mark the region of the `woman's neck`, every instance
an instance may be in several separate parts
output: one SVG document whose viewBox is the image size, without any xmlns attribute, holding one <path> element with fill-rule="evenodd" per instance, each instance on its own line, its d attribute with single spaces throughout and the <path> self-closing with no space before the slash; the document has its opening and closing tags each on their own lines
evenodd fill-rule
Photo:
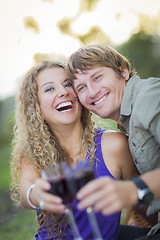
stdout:
<svg viewBox="0 0 160 240">
<path fill-rule="evenodd" d="M 76 156 L 80 151 L 82 146 L 81 143 L 82 123 L 78 123 L 73 126 L 65 126 L 63 127 L 65 128 L 54 131 L 59 140 L 60 143 L 63 147 L 68 153 L 70 157 L 74 160 Z"/>
</svg>

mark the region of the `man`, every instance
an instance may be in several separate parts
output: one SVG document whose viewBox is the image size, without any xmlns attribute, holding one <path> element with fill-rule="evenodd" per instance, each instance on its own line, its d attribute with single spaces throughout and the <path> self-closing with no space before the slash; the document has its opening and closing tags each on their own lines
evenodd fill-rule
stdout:
<svg viewBox="0 0 160 240">
<path fill-rule="evenodd" d="M 79 205 L 80 208 L 85 208 L 92 205 L 95 211 L 101 211 L 105 214 L 110 214 L 129 206 L 133 206 L 139 202 L 145 205 L 149 205 L 148 214 L 160 212 L 160 198 L 160 79 L 156 78 L 140 79 L 132 69 L 127 59 L 112 48 L 100 45 L 91 45 L 78 50 L 70 56 L 67 68 L 69 76 L 73 81 L 74 87 L 80 101 L 89 110 L 103 118 L 109 118 L 117 121 L 119 127 L 122 132 L 128 134 L 128 140 L 133 159 L 141 176 L 127 181 L 120 182 L 105 178 L 93 181 L 88 184 L 79 192 L 77 196 L 81 201 Z M 156 239 L 160 238 L 160 233 L 158 233 L 160 226 L 158 225 L 152 229 L 149 234 L 157 233 L 149 239 Z M 160 213 L 159 214 L 159 223 L 160 221 Z M 147 239 L 147 236 L 142 239 Z"/>
</svg>

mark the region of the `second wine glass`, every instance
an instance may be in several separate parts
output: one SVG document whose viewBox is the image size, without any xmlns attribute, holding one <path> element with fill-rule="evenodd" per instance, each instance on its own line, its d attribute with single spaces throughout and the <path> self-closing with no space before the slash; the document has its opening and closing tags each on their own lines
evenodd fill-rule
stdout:
<svg viewBox="0 0 160 240">
<path fill-rule="evenodd" d="M 76 196 L 76 194 L 80 188 L 84 186 L 85 184 L 94 179 L 94 172 L 93 168 L 87 160 L 82 160 L 84 161 L 80 161 L 75 168 L 71 168 L 65 163 L 61 164 L 62 167 L 65 174 L 68 186 L 73 198 L 77 197 Z M 88 207 L 86 210 L 91 227 L 94 239 L 97 240 L 103 240 L 103 239 L 100 232 L 96 217 L 91 207 Z"/>
</svg>

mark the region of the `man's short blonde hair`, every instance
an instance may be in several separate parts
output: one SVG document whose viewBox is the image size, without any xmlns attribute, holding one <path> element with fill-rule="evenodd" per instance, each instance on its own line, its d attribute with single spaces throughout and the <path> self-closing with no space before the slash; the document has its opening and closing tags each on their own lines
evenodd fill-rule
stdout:
<svg viewBox="0 0 160 240">
<path fill-rule="evenodd" d="M 67 69 L 69 76 L 72 80 L 76 78 L 75 75 L 77 72 L 77 70 L 84 71 L 93 68 L 103 66 L 111 68 L 122 77 L 122 73 L 124 68 L 127 68 L 130 74 L 130 77 L 134 75 L 135 74 L 134 70 L 131 70 L 131 65 L 127 58 L 119 53 L 114 49 L 108 46 L 101 45 L 97 44 L 93 45 L 91 45 L 83 47 L 79 49 L 70 56 L 68 60 Z"/>
</svg>

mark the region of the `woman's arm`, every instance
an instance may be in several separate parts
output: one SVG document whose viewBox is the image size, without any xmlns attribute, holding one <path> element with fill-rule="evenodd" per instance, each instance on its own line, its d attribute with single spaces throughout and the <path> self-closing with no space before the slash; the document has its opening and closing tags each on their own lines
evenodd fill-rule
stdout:
<svg viewBox="0 0 160 240">
<path fill-rule="evenodd" d="M 122 180 L 128 179 L 134 176 L 139 175 L 139 173 L 133 161 L 129 147 L 128 142 L 128 137 L 123 134 L 116 132 L 111 132 L 107 133 L 104 133 L 102 139 L 102 152 L 103 156 L 106 166 L 114 177 L 117 179 L 124 179 Z"/>
<path fill-rule="evenodd" d="M 89 206 L 93 206 L 94 211 L 101 211 L 104 213 L 109 214 L 114 212 L 119 211 L 124 207 L 132 205 L 137 202 L 137 197 L 136 188 L 134 183 L 129 181 L 124 182 L 120 181 L 117 181 L 112 178 L 108 177 L 103 177 L 93 181 L 89 183 L 79 191 L 78 198 L 81 201 L 79 205 L 81 209 L 85 208 Z M 131 177 L 138 175 L 138 171 L 132 159 L 130 151 L 128 145 L 128 140 L 126 136 L 120 133 L 114 132 L 104 133 L 102 140 L 102 149 L 103 157 L 107 167 L 113 176 L 118 179 L 128 179 Z"/>
<path fill-rule="evenodd" d="M 32 190 L 29 195 L 29 198 L 31 202 L 34 206 L 39 207 L 39 205 L 40 201 L 44 201 L 44 208 L 46 211 L 57 212 L 64 212 L 64 206 L 62 203 L 62 199 L 58 197 L 47 192 L 50 188 L 50 184 L 48 182 L 41 178 L 39 173 L 32 164 L 27 163 L 23 161 L 22 160 L 21 167 L 20 186 L 20 197 L 22 205 L 27 208 L 33 209 L 30 205 L 27 200 L 27 195 L 28 189 L 32 186 L 30 185 L 36 184 L 36 185 Z"/>
</svg>

